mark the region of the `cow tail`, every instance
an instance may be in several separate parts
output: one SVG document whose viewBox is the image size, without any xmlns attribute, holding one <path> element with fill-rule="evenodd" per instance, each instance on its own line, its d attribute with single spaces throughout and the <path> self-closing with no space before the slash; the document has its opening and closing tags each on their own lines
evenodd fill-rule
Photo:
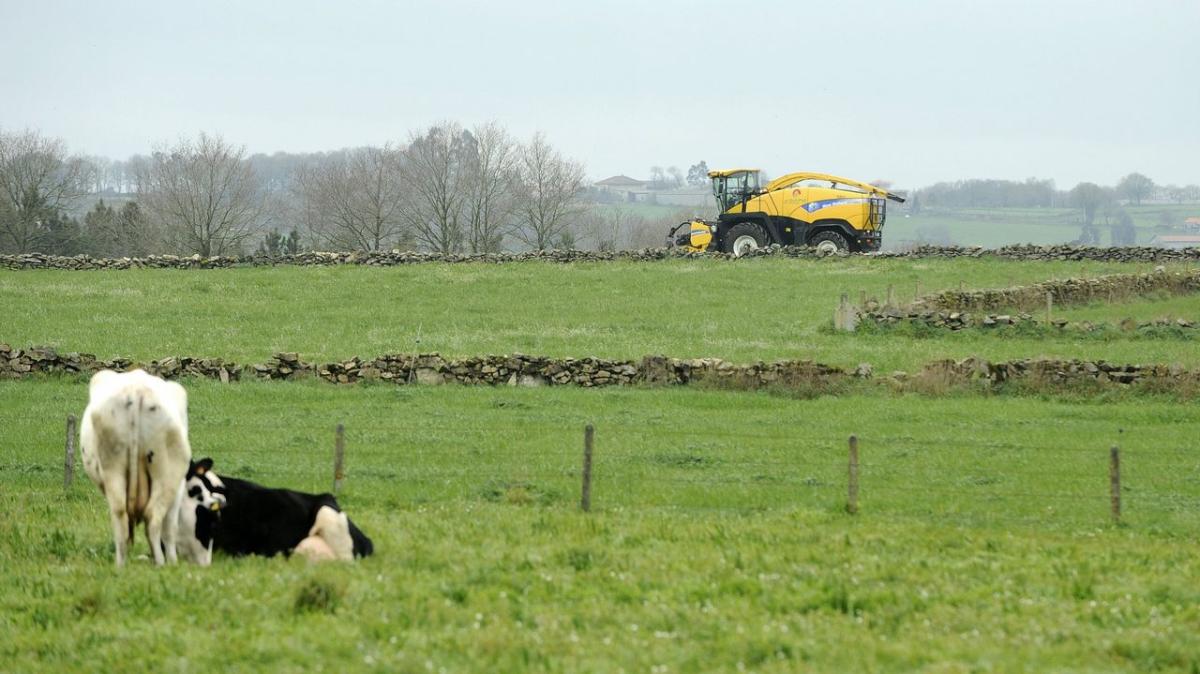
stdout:
<svg viewBox="0 0 1200 674">
<path fill-rule="evenodd" d="M 136 405 L 132 406 L 130 419 L 131 431 L 131 441 L 128 447 L 127 477 L 128 481 L 127 494 L 127 512 L 130 541 L 133 537 L 136 523 L 142 518 L 149 492 L 149 470 L 141 448 L 142 422 L 141 414 L 144 401 L 144 391 L 137 391 Z"/>
<path fill-rule="evenodd" d="M 126 509 L 129 541 L 132 541 L 135 526 L 138 479 L 138 459 L 140 452 L 140 430 L 139 425 L 140 398 L 139 394 L 136 406 L 130 399 L 130 409 L 128 421 L 130 428 L 130 441 L 127 447 L 127 474 L 126 497 Z"/>
</svg>

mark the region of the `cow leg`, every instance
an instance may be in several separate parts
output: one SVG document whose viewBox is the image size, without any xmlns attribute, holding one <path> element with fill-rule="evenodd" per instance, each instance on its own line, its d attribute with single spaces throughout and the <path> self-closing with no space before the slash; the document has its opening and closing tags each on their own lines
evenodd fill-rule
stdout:
<svg viewBox="0 0 1200 674">
<path fill-rule="evenodd" d="M 131 535 L 130 528 L 130 522 L 127 511 L 123 506 L 110 506 L 110 516 L 114 541 L 115 564 L 118 568 L 124 566 L 127 558 Z"/>
<path fill-rule="evenodd" d="M 178 510 L 183 493 L 181 478 L 177 480 L 156 475 L 151 481 L 150 493 L 146 511 L 147 533 L 154 551 L 156 564 L 161 565 L 168 561 L 172 563 L 177 562 L 177 530 Z"/>
<path fill-rule="evenodd" d="M 114 537 L 115 553 L 115 564 L 119 568 L 124 566 L 127 554 L 129 541 L 129 521 L 128 516 L 124 509 L 116 510 L 110 510 Z"/>
<path fill-rule="evenodd" d="M 132 533 L 125 500 L 125 481 L 118 477 L 106 486 L 110 487 L 104 491 L 108 502 L 115 549 L 115 564 L 119 568 L 125 565 Z"/>
<path fill-rule="evenodd" d="M 318 510 L 313 526 L 310 530 L 309 536 L 321 537 L 338 560 L 353 561 L 353 544 L 348 525 L 348 517 L 329 506 L 321 506 Z"/>
<path fill-rule="evenodd" d="M 172 504 L 175 495 L 173 491 L 164 494 L 164 490 L 155 490 L 153 487 L 146 513 L 147 534 L 150 539 L 156 565 L 162 566 L 168 558 L 172 562 L 176 562 L 177 554 L 175 543 L 174 530 L 170 529 L 168 536 L 164 538 L 164 531 L 170 527 L 169 516 L 173 511 Z"/>
<path fill-rule="evenodd" d="M 163 521 L 163 516 L 159 513 L 151 512 L 147 514 L 147 532 L 154 555 L 155 564 L 159 566 L 165 564 L 164 556 L 162 535 Z"/>
<path fill-rule="evenodd" d="M 177 563 L 178 559 L 177 555 L 178 535 L 178 522 L 180 503 L 179 499 L 175 498 L 170 509 L 167 513 L 163 527 L 163 542 L 165 550 L 166 559 L 168 563 L 173 564 Z"/>
</svg>

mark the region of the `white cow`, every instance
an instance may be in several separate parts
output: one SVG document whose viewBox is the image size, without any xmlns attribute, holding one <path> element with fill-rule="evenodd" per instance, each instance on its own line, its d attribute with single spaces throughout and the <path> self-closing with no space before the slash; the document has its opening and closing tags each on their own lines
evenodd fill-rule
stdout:
<svg viewBox="0 0 1200 674">
<path fill-rule="evenodd" d="M 136 524 L 143 521 L 156 564 L 177 561 L 176 542 L 179 510 L 183 496 L 183 482 L 188 469 L 191 453 L 188 437 L 186 392 L 178 383 L 164 381 L 139 369 L 124 374 L 106 370 L 94 374 L 89 385 L 89 402 L 82 416 L 80 446 L 85 471 L 106 497 L 109 507 L 115 546 L 116 566 L 123 567 Z"/>
</svg>

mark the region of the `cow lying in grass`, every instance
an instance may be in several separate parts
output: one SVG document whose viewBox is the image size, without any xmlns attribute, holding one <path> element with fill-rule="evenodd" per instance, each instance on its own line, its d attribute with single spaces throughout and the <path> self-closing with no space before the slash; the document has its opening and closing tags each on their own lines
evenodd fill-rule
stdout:
<svg viewBox="0 0 1200 674">
<path fill-rule="evenodd" d="M 186 494 L 178 513 L 178 541 L 180 554 L 186 559 L 206 567 L 211 564 L 215 533 L 220 517 L 220 512 L 227 502 L 223 485 L 216 486 L 204 476 L 205 469 L 190 461 L 184 486 Z"/>
<path fill-rule="evenodd" d="M 191 457 L 187 428 L 187 395 L 180 385 L 162 380 L 139 369 L 125 373 L 104 370 L 95 374 L 89 382 L 89 401 L 81 418 L 80 443 L 83 465 L 88 476 L 101 490 L 108 503 L 115 547 L 115 561 L 118 568 L 124 565 L 136 525 L 144 521 L 155 563 L 175 562 L 177 558 L 176 535 L 179 509 L 183 498 L 183 483 Z"/>
<path fill-rule="evenodd" d="M 309 494 L 286 489 L 269 488 L 249 481 L 231 477 L 221 477 L 214 472 L 212 458 L 192 463 L 188 471 L 188 508 L 196 515 L 195 538 L 199 547 L 220 550 L 233 555 L 258 555 L 267 556 L 299 554 L 315 561 L 329 559 L 348 560 L 373 554 L 373 543 L 342 511 L 332 494 Z M 219 501 L 220 505 L 214 510 L 210 504 Z"/>
</svg>

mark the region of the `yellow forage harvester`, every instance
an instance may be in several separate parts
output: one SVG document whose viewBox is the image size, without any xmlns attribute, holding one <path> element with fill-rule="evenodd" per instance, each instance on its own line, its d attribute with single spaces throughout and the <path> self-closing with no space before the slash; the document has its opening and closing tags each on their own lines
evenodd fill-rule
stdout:
<svg viewBox="0 0 1200 674">
<path fill-rule="evenodd" d="M 791 173 L 761 185 L 761 172 L 756 169 L 729 169 L 708 172 L 719 210 L 717 221 L 693 220 L 676 225 L 668 234 L 668 245 L 678 245 L 695 252 L 713 249 L 737 255 L 772 244 L 812 246 L 825 253 L 844 251 L 876 251 L 881 247 L 887 200 L 903 203 L 905 199 L 880 187 L 828 174 L 805 172 Z"/>
</svg>

